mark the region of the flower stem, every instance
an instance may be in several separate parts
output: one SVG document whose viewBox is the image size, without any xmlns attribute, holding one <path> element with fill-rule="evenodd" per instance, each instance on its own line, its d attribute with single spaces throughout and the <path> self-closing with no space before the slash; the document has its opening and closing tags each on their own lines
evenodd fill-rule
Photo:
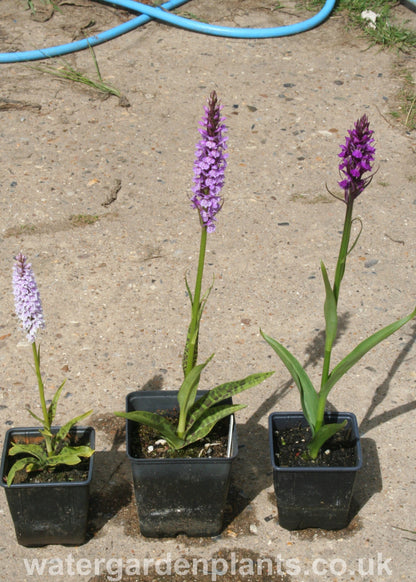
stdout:
<svg viewBox="0 0 416 582">
<path fill-rule="evenodd" d="M 339 296 L 341 283 L 345 272 L 347 256 L 348 256 L 351 231 L 353 207 L 354 200 L 351 196 L 346 204 L 346 208 L 343 231 L 335 273 L 333 288 L 333 294 L 337 306 Z M 317 432 L 323 424 L 327 394 L 325 388 L 330 372 L 330 365 L 333 343 L 325 351 L 324 358 L 321 381 L 321 388 L 319 394 L 319 399 L 315 429 Z"/>
<path fill-rule="evenodd" d="M 185 378 L 195 365 L 195 357 L 197 353 L 198 345 L 198 340 L 200 317 L 201 292 L 207 240 L 207 228 L 201 224 L 201 233 L 199 257 L 196 281 L 194 294 L 192 300 L 192 313 L 190 329 L 190 337 L 194 337 L 196 339 L 190 342 L 189 347 L 185 372 Z"/>
<path fill-rule="evenodd" d="M 333 290 L 336 302 L 338 303 L 338 299 L 340 290 L 341 282 L 345 272 L 346 262 L 349 246 L 351 232 L 352 216 L 354 199 L 351 197 L 346 204 L 346 209 L 343 232 L 336 269 L 335 273 Z"/>
<path fill-rule="evenodd" d="M 42 410 L 44 421 L 43 427 L 46 431 L 50 432 L 50 425 L 48 413 L 46 405 L 43 382 L 40 370 L 40 349 L 37 349 L 36 342 L 32 342 L 32 347 L 35 365 L 35 369 L 38 382 L 39 393 Z M 51 456 L 53 452 L 51 437 L 47 435 L 44 435 L 45 443 L 47 451 L 48 456 Z"/>
</svg>

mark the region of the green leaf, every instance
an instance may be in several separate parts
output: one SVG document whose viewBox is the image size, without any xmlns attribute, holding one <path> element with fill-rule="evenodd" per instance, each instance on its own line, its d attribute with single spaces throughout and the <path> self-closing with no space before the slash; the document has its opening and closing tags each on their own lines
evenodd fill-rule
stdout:
<svg viewBox="0 0 416 582">
<path fill-rule="evenodd" d="M 180 409 L 180 416 L 179 423 L 188 417 L 188 413 L 195 401 L 196 394 L 200 380 L 200 376 L 203 370 L 214 356 L 212 354 L 205 362 L 194 367 L 185 378 L 178 392 L 178 401 Z"/>
<path fill-rule="evenodd" d="M 66 448 L 73 451 L 77 454 L 82 457 L 87 458 L 91 457 L 95 452 L 96 451 L 92 449 L 88 446 L 82 445 L 79 446 L 69 447 Z"/>
<path fill-rule="evenodd" d="M 40 434 L 45 437 L 48 437 L 53 438 L 54 435 L 53 434 L 48 428 L 43 428 L 45 429 L 39 429 Z"/>
<path fill-rule="evenodd" d="M 194 344 L 196 346 L 193 350 L 193 355 L 192 368 L 196 365 L 198 354 L 198 344 L 199 324 L 195 328 L 192 318 L 188 328 L 182 361 L 182 365 L 184 376 L 186 376 L 186 372 L 188 364 L 188 357 L 190 349 Z M 193 295 L 188 283 L 187 278 L 185 274 L 185 284 L 188 295 L 190 299 L 191 304 L 191 308 L 193 308 Z"/>
<path fill-rule="evenodd" d="M 312 459 L 316 459 L 320 449 L 327 440 L 346 426 L 348 420 L 345 420 L 341 423 L 336 423 L 326 424 L 321 427 L 315 434 L 311 441 L 308 445 L 309 452 Z"/>
<path fill-rule="evenodd" d="M 33 462 L 33 458 L 31 457 L 27 457 L 18 460 L 13 464 L 8 474 L 7 479 L 7 486 L 11 485 L 14 479 L 16 472 L 25 468 L 25 467 Z"/>
<path fill-rule="evenodd" d="M 66 380 L 64 380 L 57 390 L 54 395 L 51 403 L 48 409 L 48 415 L 49 425 L 50 427 L 53 423 L 56 413 L 57 404 L 63 388 L 65 384 Z"/>
<path fill-rule="evenodd" d="M 193 305 L 193 295 L 191 290 L 187 279 L 186 274 L 185 275 L 185 284 L 188 295 L 190 299 L 191 304 L 191 308 Z"/>
<path fill-rule="evenodd" d="M 44 425 L 44 419 L 41 418 L 34 413 L 31 409 L 27 407 L 26 409 L 32 417 L 36 419 L 43 427 Z"/>
<path fill-rule="evenodd" d="M 259 373 L 253 374 L 243 379 L 226 383 L 213 388 L 195 402 L 190 412 L 190 414 L 185 431 L 188 432 L 191 426 L 200 419 L 208 409 L 224 400 L 242 392 L 257 385 L 275 373 L 273 372 L 268 372 L 266 373 Z"/>
<path fill-rule="evenodd" d="M 416 316 L 416 307 L 415 310 L 405 317 L 381 329 L 368 338 L 364 340 L 338 364 L 335 367 L 330 374 L 327 381 L 322 390 L 323 395 L 327 395 L 333 387 L 348 370 L 352 367 L 369 351 L 379 343 L 394 333 Z"/>
<path fill-rule="evenodd" d="M 86 446 L 82 446 L 72 447 L 68 446 L 63 448 L 58 454 L 52 456 L 47 459 L 47 466 L 67 465 L 72 466 L 80 463 L 84 457 L 87 458 L 91 456 L 94 452 L 91 448 Z"/>
<path fill-rule="evenodd" d="M 338 321 L 337 314 L 337 304 L 327 273 L 324 263 L 321 260 L 321 269 L 325 287 L 326 298 L 324 304 L 324 312 L 326 324 L 325 349 L 326 352 L 330 352 L 337 333 L 337 325 Z"/>
<path fill-rule="evenodd" d="M 189 325 L 187 335 L 184 352 L 182 360 L 182 365 L 185 378 L 187 374 L 189 352 L 192 350 L 193 355 L 191 369 L 196 366 L 198 355 L 198 347 L 200 323 L 205 306 L 214 284 L 214 278 L 213 282 L 202 298 L 199 304 L 195 322 L 192 318 Z M 186 277 L 185 275 L 185 282 L 187 291 L 191 302 L 192 308 L 194 304 L 194 299 Z"/>
<path fill-rule="evenodd" d="M 265 334 L 260 330 L 261 334 L 278 355 L 288 370 L 299 389 L 302 409 L 306 419 L 314 432 L 316 423 L 319 399 L 318 395 L 309 377 L 298 360 L 281 344 Z"/>
<path fill-rule="evenodd" d="M 178 437 L 173 426 L 169 420 L 158 414 L 146 411 L 132 411 L 130 412 L 114 412 L 115 415 L 147 426 L 157 431 L 169 444 L 169 445 L 175 449 L 182 448 L 184 441 Z"/>
<path fill-rule="evenodd" d="M 55 447 L 63 440 L 65 439 L 68 434 L 70 430 L 75 424 L 88 416 L 92 413 L 92 410 L 89 411 L 74 418 L 61 427 L 57 433 L 55 439 Z"/>
<path fill-rule="evenodd" d="M 13 443 L 11 447 L 8 452 L 8 455 L 14 456 L 18 454 L 29 454 L 36 458 L 40 460 L 44 459 L 47 457 L 46 453 L 44 449 L 41 445 L 33 444 L 21 444 Z"/>
<path fill-rule="evenodd" d="M 209 433 L 220 420 L 246 407 L 246 405 L 240 404 L 234 405 L 223 405 L 207 409 L 204 413 L 192 427 L 187 434 L 185 442 L 185 446 L 202 439 Z"/>
<path fill-rule="evenodd" d="M 189 353 L 191 348 L 195 346 L 193 349 L 192 368 L 194 368 L 197 362 L 198 354 L 198 347 L 199 329 L 199 325 L 192 333 L 192 322 L 191 322 L 188 329 L 186 341 L 183 355 L 182 364 L 184 375 L 186 378 L 186 373 L 188 362 Z"/>
</svg>

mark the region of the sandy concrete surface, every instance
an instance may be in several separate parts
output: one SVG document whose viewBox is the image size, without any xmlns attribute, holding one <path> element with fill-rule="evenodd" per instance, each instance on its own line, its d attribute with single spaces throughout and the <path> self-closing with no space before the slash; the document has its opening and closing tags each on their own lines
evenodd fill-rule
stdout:
<svg viewBox="0 0 416 582">
<path fill-rule="evenodd" d="M 41 335 L 42 365 L 49 396 L 64 377 L 68 378 L 57 421 L 94 407 L 91 423 L 97 430 L 96 468 L 92 489 L 90 537 L 84 546 L 29 549 L 17 545 L 4 493 L 0 494 L 0 580 L 23 582 L 134 580 L 131 560 L 170 560 L 179 580 L 361 581 L 414 581 L 415 561 L 415 362 L 414 327 L 411 323 L 368 355 L 333 389 L 330 406 L 357 414 L 363 439 L 364 465 L 354 493 L 355 514 L 347 530 L 288 532 L 278 525 L 268 448 L 267 419 L 272 410 L 299 410 L 298 392 L 284 368 L 259 334 L 259 327 L 293 351 L 318 383 L 321 358 L 324 292 L 319 267 L 321 258 L 333 276 L 345 209 L 325 188 L 337 191 L 339 147 L 350 127 L 365 112 L 375 133 L 377 174 L 354 208 L 363 221 L 363 233 L 350 257 L 340 298 L 341 329 L 334 356 L 337 361 L 363 338 L 414 309 L 415 297 L 416 134 L 393 119 L 404 70 L 415 72 L 414 55 L 372 46 L 339 13 L 317 28 L 296 36 L 264 40 L 247 40 L 207 37 L 154 22 L 95 49 L 102 77 L 120 90 L 126 99 L 104 98 L 85 86 L 53 78 L 26 64 L 1 64 L 0 93 L 0 405 L 1 443 L 8 427 L 32 424 L 25 406 L 37 407 L 36 381 L 31 365 L 31 352 L 15 318 L 11 282 L 13 258 L 20 250 L 31 259 L 40 289 L 47 326 Z M 195 277 L 199 238 L 198 218 L 189 203 L 197 128 L 207 96 L 214 88 L 223 102 L 229 130 L 229 156 L 223 205 L 216 233 L 209 236 L 205 284 L 216 278 L 201 326 L 200 360 L 216 352 L 201 381 L 202 389 L 258 371 L 277 370 L 271 379 L 234 400 L 249 405 L 237 415 L 240 452 L 233 469 L 232 487 L 224 533 L 215 539 L 145 539 L 140 535 L 124 443 L 123 426 L 111 413 L 123 409 L 126 393 L 142 388 L 177 389 L 181 381 L 181 355 L 190 314 L 183 276 Z M 61 3 L 61 10 L 43 22 L 32 21 L 23 1 L 3 0 L 0 5 L 0 51 L 41 48 L 80 37 L 89 25 L 97 32 L 124 22 L 129 14 L 86 0 Z M 279 26 L 311 16 L 289 1 L 278 11 L 270 0 L 192 1 L 178 12 L 229 26 Z M 95 77 L 92 55 L 86 51 L 64 57 L 67 63 Z M 209 574 L 193 574 L 179 558 L 208 560 Z M 273 560 L 273 575 L 250 573 L 261 558 Z M 400 6 L 396 14 L 416 27 L 416 14 Z M 28 573 L 33 559 L 44 560 L 44 575 Z M 161 567 L 141 580 L 164 580 L 168 574 Z"/>
</svg>

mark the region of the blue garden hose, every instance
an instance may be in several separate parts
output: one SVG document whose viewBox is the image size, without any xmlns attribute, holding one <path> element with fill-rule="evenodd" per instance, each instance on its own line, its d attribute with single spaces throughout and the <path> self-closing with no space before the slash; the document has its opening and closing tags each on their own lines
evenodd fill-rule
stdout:
<svg viewBox="0 0 416 582">
<path fill-rule="evenodd" d="M 408 8 L 414 11 L 416 11 L 416 0 L 402 0 L 402 4 Z"/>
<path fill-rule="evenodd" d="M 116 38 L 148 22 L 152 19 L 191 31 L 209 35 L 247 39 L 274 38 L 292 35 L 310 30 L 326 20 L 334 8 L 336 0 L 326 0 L 325 5 L 316 15 L 302 22 L 284 26 L 267 28 L 248 28 L 226 27 L 203 23 L 172 14 L 168 11 L 190 1 L 188 0 L 171 0 L 158 7 L 153 7 L 131 0 L 99 0 L 102 2 L 118 6 L 141 15 L 118 26 L 88 38 L 57 46 L 29 51 L 6 53 L 0 53 L 0 63 L 9 63 L 39 60 L 59 56 L 86 49 Z"/>
</svg>

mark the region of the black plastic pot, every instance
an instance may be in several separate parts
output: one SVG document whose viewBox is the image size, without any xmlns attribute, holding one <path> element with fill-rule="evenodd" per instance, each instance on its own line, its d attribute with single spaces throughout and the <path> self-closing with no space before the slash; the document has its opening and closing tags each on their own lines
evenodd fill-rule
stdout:
<svg viewBox="0 0 416 582">
<path fill-rule="evenodd" d="M 148 537 L 172 537 L 182 533 L 191 536 L 214 536 L 221 532 L 223 525 L 223 514 L 227 499 L 230 481 L 232 463 L 237 455 L 238 450 L 236 429 L 233 420 L 230 419 L 231 445 L 229 458 L 201 458 L 147 459 L 132 457 L 132 439 L 133 431 L 137 430 L 137 423 L 127 420 L 127 453 L 131 463 L 141 534 Z M 158 391 L 128 393 L 126 405 L 127 411 L 142 410 L 153 412 L 177 408 L 177 391 L 162 392 Z M 197 396 L 205 394 L 201 390 Z"/>
<path fill-rule="evenodd" d="M 14 459 L 7 454 L 13 440 L 19 439 L 29 443 L 39 438 L 39 428 L 10 428 L 6 434 L 1 463 L 1 484 L 5 490 L 10 512 L 13 520 L 18 543 L 24 546 L 40 546 L 52 544 L 73 545 L 79 545 L 85 542 L 86 537 L 89 500 L 89 487 L 92 476 L 94 455 L 88 459 L 89 463 L 88 475 L 86 481 L 47 483 L 32 483 L 13 484 L 8 487 L 5 478 Z M 71 432 L 84 444 L 88 444 L 92 449 L 95 445 L 95 430 L 90 427 L 75 427 Z M 55 426 L 52 431 L 58 431 Z"/>
<path fill-rule="evenodd" d="M 347 420 L 352 433 L 351 437 L 354 441 L 356 464 L 351 467 L 282 467 L 277 464 L 278 443 L 275 434 L 277 430 L 283 430 L 294 426 L 307 425 L 304 415 L 299 412 L 288 412 L 286 413 L 272 413 L 269 417 L 269 442 L 273 472 L 274 486 L 277 502 L 279 524 L 286 529 L 291 530 L 310 528 L 320 528 L 329 530 L 344 529 L 349 523 L 351 518 L 350 513 L 350 507 L 354 482 L 357 472 L 362 467 L 362 456 L 357 421 L 355 415 L 351 413 L 328 413 L 325 417 L 325 422 L 340 422 Z"/>
</svg>

